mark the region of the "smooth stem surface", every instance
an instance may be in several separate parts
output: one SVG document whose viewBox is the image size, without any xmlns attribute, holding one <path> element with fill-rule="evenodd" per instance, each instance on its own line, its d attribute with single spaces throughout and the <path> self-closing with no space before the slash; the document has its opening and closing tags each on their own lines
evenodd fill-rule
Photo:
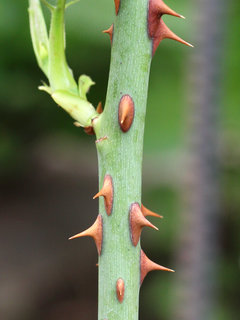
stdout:
<svg viewBox="0 0 240 320">
<path fill-rule="evenodd" d="M 98 152 L 99 166 L 99 187 L 102 187 L 105 174 L 110 174 L 113 180 L 114 190 L 113 211 L 109 217 L 106 213 L 103 198 L 100 199 L 99 213 L 103 215 L 103 240 L 102 251 L 99 261 L 99 320 L 138 320 L 138 306 L 140 282 L 140 243 L 135 248 L 131 241 L 129 223 L 129 213 L 130 205 L 135 202 L 141 203 L 141 189 L 143 138 L 151 54 L 151 42 L 148 37 L 147 30 L 147 20 L 148 0 L 121 0 L 120 11 L 115 19 L 110 71 L 106 103 L 104 111 L 94 125 L 98 140 L 107 135 L 107 139 L 96 143 Z M 133 123 L 129 131 L 125 133 L 121 131 L 118 121 L 118 107 L 121 97 L 126 94 L 131 95 L 135 105 L 135 114 Z M 125 285 L 125 295 L 122 304 L 116 299 L 116 283 L 119 278 L 123 278 Z"/>
<path fill-rule="evenodd" d="M 78 94 L 78 90 L 77 85 L 67 64 L 65 54 L 65 29 L 64 16 L 65 6 L 66 0 L 58 0 L 56 6 L 52 11 L 51 24 L 50 28 L 49 43 L 50 43 L 49 48 L 49 68 L 50 66 L 49 75 L 49 81 L 52 89 L 54 90 L 58 89 L 67 90 L 75 94 Z"/>
</svg>

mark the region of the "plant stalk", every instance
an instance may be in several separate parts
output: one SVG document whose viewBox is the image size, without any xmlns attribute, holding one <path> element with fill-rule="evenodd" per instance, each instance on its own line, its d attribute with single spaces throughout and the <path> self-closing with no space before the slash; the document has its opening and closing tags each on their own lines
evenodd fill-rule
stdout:
<svg viewBox="0 0 240 320">
<path fill-rule="evenodd" d="M 57 0 L 57 4 L 52 11 L 51 26 L 50 25 L 49 42 L 49 79 L 50 85 L 53 91 L 57 89 L 58 90 L 66 90 L 74 94 L 78 94 L 78 90 L 77 85 L 74 79 L 71 71 L 67 64 L 65 53 L 65 27 L 64 16 L 66 0 Z"/>
<path fill-rule="evenodd" d="M 94 238 L 99 256 L 99 320 L 138 320 L 139 291 L 141 283 L 148 272 L 155 270 L 174 271 L 152 262 L 141 250 L 140 239 L 142 228 L 146 226 L 158 229 L 144 217 L 148 215 L 162 217 L 141 206 L 142 166 L 143 142 L 149 74 L 152 55 L 161 41 L 166 38 L 173 39 L 190 46 L 191 45 L 174 34 L 164 23 L 161 18 L 164 13 L 179 17 L 183 17 L 172 10 L 160 0 L 115 0 L 116 16 L 113 26 L 106 31 L 110 36 L 112 44 L 111 62 L 108 87 L 105 107 L 103 113 L 100 107 L 96 109 L 86 100 L 86 95 L 93 82 L 88 76 L 82 75 L 79 79 L 78 87 L 66 62 L 65 51 L 64 11 L 66 7 L 66 0 L 56 0 L 56 7 L 50 7 L 52 17 L 50 29 L 49 42 L 46 31 L 46 26 L 38 0 L 29 0 L 30 23 L 34 49 L 40 66 L 48 77 L 50 87 L 45 84 L 39 88 L 49 93 L 55 101 L 77 121 L 77 125 L 85 127 L 87 133 L 96 133 L 96 143 L 99 167 L 99 184 L 100 190 L 93 198 L 100 197 L 99 204 L 99 214 L 94 224 L 86 230 L 70 238 L 74 239 L 79 237 L 90 236 Z M 67 4 L 74 4 L 75 0 Z"/>
<path fill-rule="evenodd" d="M 138 320 L 138 306 L 140 282 L 140 240 L 136 247 L 132 245 L 129 222 L 129 212 L 131 204 L 136 202 L 141 204 L 142 166 L 143 138 L 149 75 L 152 47 L 147 31 L 148 0 L 131 1 L 127 0 L 121 0 L 119 12 L 115 19 L 112 46 L 110 70 L 106 102 L 103 114 L 93 123 L 97 138 L 101 141 L 96 143 L 99 163 L 99 187 L 103 187 L 103 181 L 106 174 L 111 175 L 114 187 L 113 208 L 110 217 L 106 213 L 102 197 L 99 202 L 99 212 L 103 217 L 103 235 L 102 252 L 99 258 L 99 320 Z M 121 98 L 126 94 L 131 96 L 135 109 L 134 119 L 131 127 L 128 132 L 121 132 L 118 117 L 118 108 Z M 125 285 L 125 291 L 123 303 L 119 302 L 116 295 L 116 283 L 119 278 L 123 278 Z M 104 136 L 108 139 L 101 140 Z"/>
</svg>

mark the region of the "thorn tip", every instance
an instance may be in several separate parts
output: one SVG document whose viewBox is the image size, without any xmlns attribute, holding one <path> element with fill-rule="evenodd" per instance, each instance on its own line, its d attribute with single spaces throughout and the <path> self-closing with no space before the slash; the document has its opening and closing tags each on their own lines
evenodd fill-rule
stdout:
<svg viewBox="0 0 240 320">
<path fill-rule="evenodd" d="M 151 271 L 157 270 L 162 271 L 175 272 L 174 270 L 167 268 L 163 266 L 157 264 L 150 260 L 143 251 L 142 249 L 141 252 L 141 278 L 140 280 L 142 285 L 142 283 L 147 274 Z"/>
<path fill-rule="evenodd" d="M 107 174 L 104 179 L 103 186 L 101 190 L 92 198 L 95 199 L 101 196 L 105 197 L 104 198 L 105 208 L 107 214 L 110 215 L 112 211 L 113 203 L 113 197 L 114 191 L 112 177 L 108 174 Z"/>
<path fill-rule="evenodd" d="M 171 15 L 184 19 L 186 18 L 182 15 L 177 13 L 166 5 L 162 0 L 150 0 L 149 4 L 148 19 L 148 34 L 150 39 L 152 39 L 153 43 L 153 48 L 152 52 L 154 56 L 154 54 L 158 46 L 162 40 L 167 38 L 176 40 L 188 46 L 193 47 L 193 46 L 179 37 L 174 34 L 164 23 L 162 19 L 163 14 L 167 14 Z"/>
<path fill-rule="evenodd" d="M 112 45 L 113 34 L 114 28 L 113 24 L 106 30 L 104 30 L 101 32 L 109 34 L 111 43 Z"/>
<path fill-rule="evenodd" d="M 135 246 L 138 244 L 141 234 L 143 227 L 150 227 L 156 230 L 158 230 L 158 228 L 145 218 L 142 212 L 138 203 L 133 203 L 130 208 L 130 216 L 129 214 L 130 221 L 131 239 L 134 246 Z"/>
<path fill-rule="evenodd" d="M 101 253 L 102 241 L 103 225 L 102 220 L 102 216 L 99 214 L 96 220 L 92 226 L 84 231 L 73 236 L 68 239 L 70 240 L 82 237 L 89 236 L 93 238 L 95 242 L 98 252 L 99 256 Z"/>
<path fill-rule="evenodd" d="M 115 4 L 115 9 L 116 15 L 118 15 L 120 3 L 120 0 L 114 0 Z"/>
<path fill-rule="evenodd" d="M 163 217 L 163 216 L 156 213 L 148 209 L 142 204 L 141 205 L 141 210 L 144 216 L 147 217 L 145 216 L 150 216 L 157 217 L 162 219 Z"/>
</svg>

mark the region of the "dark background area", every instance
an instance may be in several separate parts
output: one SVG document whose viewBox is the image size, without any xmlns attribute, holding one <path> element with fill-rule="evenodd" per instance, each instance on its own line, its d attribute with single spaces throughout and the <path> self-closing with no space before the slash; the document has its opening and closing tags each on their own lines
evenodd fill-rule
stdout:
<svg viewBox="0 0 240 320">
<path fill-rule="evenodd" d="M 169 0 L 167 4 L 185 16 L 186 20 L 164 17 L 169 27 L 180 36 L 195 45 L 194 50 L 169 40 L 162 41 L 153 59 L 149 88 L 144 148 L 143 177 L 143 204 L 165 216 L 162 221 L 153 221 L 161 230 L 157 233 L 147 230 L 143 232 L 142 247 L 151 259 L 176 270 L 176 274 L 152 273 L 144 281 L 140 296 L 140 319 L 163 320 L 177 319 L 182 320 L 237 320 L 240 314 L 239 305 L 240 194 L 240 79 L 239 54 L 240 50 L 239 31 L 239 1 L 231 0 L 225 4 L 221 1 L 215 6 L 213 1 L 203 1 L 199 9 L 196 1 L 183 0 L 179 1 Z M 92 223 L 97 211 L 97 202 L 92 200 L 98 186 L 96 153 L 93 136 L 87 136 L 82 129 L 73 126 L 73 120 L 53 103 L 48 95 L 36 89 L 41 80 L 45 80 L 35 61 L 30 37 L 27 8 L 29 2 L 1 0 L 0 7 L 0 278 L 0 320 L 54 320 L 97 319 L 97 255 L 94 244 L 89 238 L 68 242 L 68 237 L 86 228 Z M 110 58 L 110 40 L 101 32 L 111 25 L 114 15 L 114 0 L 82 0 L 68 9 L 66 15 L 67 49 L 67 59 L 77 79 L 80 74 L 87 74 L 96 82 L 88 97 L 94 105 L 105 100 Z M 198 294 L 196 307 L 187 297 L 182 304 L 179 297 L 192 296 L 191 291 L 197 292 L 202 285 L 205 289 Z M 211 204 L 210 209 L 202 205 L 205 200 L 194 201 L 202 190 L 206 192 L 206 203 Z M 203 258 L 201 264 L 204 270 L 198 270 L 192 252 Z M 208 299 L 203 299 L 207 285 L 211 290 Z M 194 275 L 198 272 L 207 275 L 200 279 Z M 180 310 L 190 310 L 187 316 Z M 200 215 L 205 219 L 197 220 Z M 202 117 L 201 110 L 206 110 Z M 200 140 L 205 143 L 195 143 Z"/>
</svg>

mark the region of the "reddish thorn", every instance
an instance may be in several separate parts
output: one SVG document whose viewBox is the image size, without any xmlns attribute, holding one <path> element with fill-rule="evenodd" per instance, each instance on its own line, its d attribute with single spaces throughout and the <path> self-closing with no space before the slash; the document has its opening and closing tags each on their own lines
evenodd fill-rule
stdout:
<svg viewBox="0 0 240 320">
<path fill-rule="evenodd" d="M 162 271 L 175 272 L 174 270 L 167 268 L 163 266 L 157 264 L 152 261 L 147 257 L 143 251 L 142 249 L 141 251 L 141 274 L 140 283 L 142 284 L 143 281 L 147 274 L 151 271 L 157 270 Z"/>
<path fill-rule="evenodd" d="M 164 39 L 171 39 L 177 41 L 190 47 L 192 47 L 194 46 L 179 37 L 169 29 L 163 21 L 161 18 L 159 21 L 158 27 L 153 37 L 153 56 L 160 42 Z"/>
<path fill-rule="evenodd" d="M 115 4 L 115 9 L 116 15 L 117 15 L 119 11 L 120 1 L 121 0 L 114 0 Z"/>
<path fill-rule="evenodd" d="M 105 197 L 104 198 L 105 205 L 105 209 L 107 214 L 110 215 L 112 211 L 113 201 L 113 186 L 112 177 L 108 174 L 107 174 L 104 179 L 103 186 L 101 190 L 92 198 L 95 199 L 101 196 Z"/>
<path fill-rule="evenodd" d="M 149 10 L 152 11 L 152 14 L 156 14 L 155 13 L 159 16 L 166 14 L 181 18 L 185 19 L 185 17 L 179 14 L 173 10 L 168 6 L 161 0 L 150 0 L 149 6 Z"/>
<path fill-rule="evenodd" d="M 145 218 L 142 212 L 138 203 L 134 203 L 131 205 L 130 212 L 130 223 L 131 237 L 133 245 L 135 246 L 138 244 L 141 234 L 143 227 L 148 226 L 146 227 L 150 227 L 156 230 L 158 230 L 158 228 L 156 227 Z"/>
<path fill-rule="evenodd" d="M 103 112 L 102 103 L 103 102 L 99 102 L 97 106 L 96 111 L 100 114 Z"/>
<path fill-rule="evenodd" d="M 134 117 L 134 104 L 133 100 L 130 95 L 123 95 L 121 99 L 119 104 L 118 115 L 119 124 L 123 132 L 127 132 L 130 128 L 132 124 Z"/>
<path fill-rule="evenodd" d="M 103 31 L 103 33 L 105 33 L 109 34 L 111 43 L 112 44 L 113 35 L 113 31 L 114 27 L 113 24 L 112 24 L 109 29 Z"/>
<path fill-rule="evenodd" d="M 171 9 L 161 0 L 150 0 L 149 4 L 148 17 L 148 33 L 150 38 L 152 39 L 156 37 L 156 35 L 159 25 L 159 21 L 163 14 L 168 14 L 179 17 L 184 18 L 182 17 L 184 16 L 180 15 Z"/>
<path fill-rule="evenodd" d="M 69 238 L 69 240 L 75 239 L 81 237 L 89 236 L 93 238 L 95 242 L 98 252 L 99 256 L 101 254 L 102 240 L 103 227 L 102 222 L 102 216 L 100 215 L 99 214 L 96 220 L 92 226 L 86 230 Z"/>
<path fill-rule="evenodd" d="M 141 210 L 143 214 L 146 218 L 146 216 L 151 216 L 161 218 L 163 218 L 163 216 L 151 211 L 152 210 L 147 209 L 142 203 L 141 206 Z"/>
<path fill-rule="evenodd" d="M 122 303 L 122 302 L 124 298 L 125 287 L 123 279 L 119 278 L 117 281 L 116 286 L 116 290 L 117 298 L 120 303 Z"/>
</svg>

